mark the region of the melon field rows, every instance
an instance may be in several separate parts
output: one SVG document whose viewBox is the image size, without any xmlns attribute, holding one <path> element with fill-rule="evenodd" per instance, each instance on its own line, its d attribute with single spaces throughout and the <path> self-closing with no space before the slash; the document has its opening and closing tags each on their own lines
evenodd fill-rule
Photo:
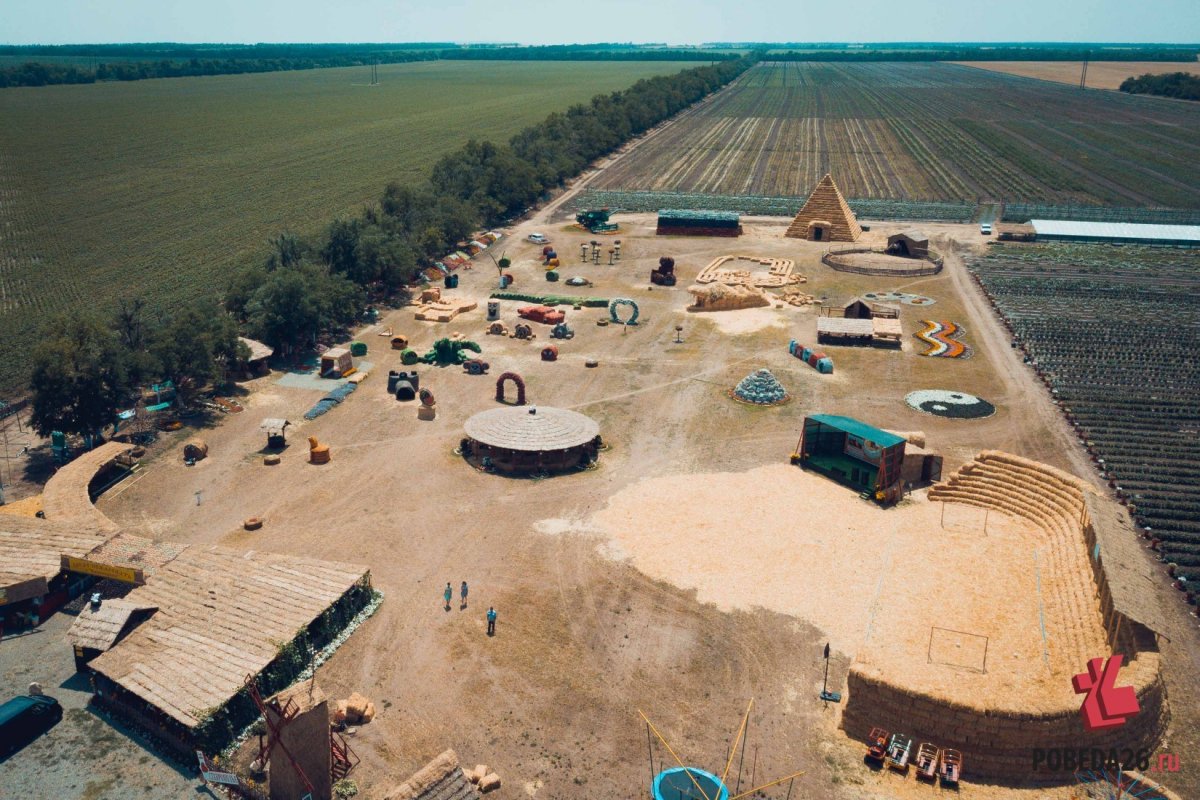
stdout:
<svg viewBox="0 0 1200 800">
<path fill-rule="evenodd" d="M 688 69 L 689 63 L 438 62 L 380 66 L 380 85 L 370 87 L 368 69 L 351 68 L 0 90 L 0 297 L 0 399 L 22 393 L 30 337 L 55 313 L 107 306 L 123 294 L 142 294 L 167 309 L 219 293 L 232 269 L 264 257 L 267 240 L 284 229 L 306 234 L 377 199 L 386 182 L 422 179 L 436 158 L 472 138 L 502 141 L 524 127 L 597 94 L 624 89 L 641 78 Z"/>
<path fill-rule="evenodd" d="M 1200 106 L 1100 91 L 1088 91 L 943 63 L 866 63 L 772 62 L 758 65 L 704 104 L 684 114 L 592 183 L 596 189 L 699 192 L 723 195 L 805 196 L 825 172 L 831 172 L 847 197 L 931 201 L 1012 201 L 1057 204 L 1200 208 Z"/>
<path fill-rule="evenodd" d="M 968 258 L 967 263 L 1031 363 L 1056 398 L 1103 474 L 1128 502 L 1138 522 L 1159 539 L 1162 559 L 1177 564 L 1179 574 L 1200 583 L 1200 404 L 1200 361 L 1200 283 L 1194 251 L 1166 248 L 1059 243 L 993 246 L 988 256 Z"/>
</svg>

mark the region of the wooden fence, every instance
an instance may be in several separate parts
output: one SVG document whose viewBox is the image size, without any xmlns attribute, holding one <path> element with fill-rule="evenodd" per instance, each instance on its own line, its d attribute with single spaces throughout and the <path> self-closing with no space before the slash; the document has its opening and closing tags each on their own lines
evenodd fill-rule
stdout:
<svg viewBox="0 0 1200 800">
<path fill-rule="evenodd" d="M 872 247 L 845 247 L 837 249 L 831 248 L 822 253 L 821 262 L 838 271 L 865 275 L 882 276 L 913 277 L 935 275 L 942 271 L 944 264 L 944 257 L 936 251 L 930 249 L 925 259 L 928 265 L 906 269 L 895 269 L 855 266 L 837 262 L 836 257 L 858 253 L 870 253 L 887 254 L 885 249 Z"/>
</svg>

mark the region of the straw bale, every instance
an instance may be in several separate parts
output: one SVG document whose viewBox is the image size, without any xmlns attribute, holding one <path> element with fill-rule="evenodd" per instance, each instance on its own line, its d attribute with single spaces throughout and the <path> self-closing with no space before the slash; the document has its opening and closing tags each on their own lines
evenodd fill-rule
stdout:
<svg viewBox="0 0 1200 800">
<path fill-rule="evenodd" d="M 382 796 L 383 800 L 477 800 L 480 796 L 479 792 L 467 778 L 459 764 L 458 757 L 452 749 L 448 749 L 403 783 L 383 792 Z"/>
<path fill-rule="evenodd" d="M 501 778 L 495 773 L 490 773 L 479 781 L 479 788 L 482 793 L 488 793 L 501 787 Z"/>
<path fill-rule="evenodd" d="M 347 718 L 352 722 L 360 721 L 366 713 L 370 702 L 366 697 L 357 692 L 353 692 L 346 701 Z"/>
<path fill-rule="evenodd" d="M 119 456 L 131 449 L 129 445 L 117 442 L 109 442 L 77 458 L 59 470 L 47 483 L 43 491 L 43 507 L 47 519 L 84 525 L 114 534 L 120 529 L 93 505 L 88 490 L 89 484 L 99 471 Z"/>
</svg>

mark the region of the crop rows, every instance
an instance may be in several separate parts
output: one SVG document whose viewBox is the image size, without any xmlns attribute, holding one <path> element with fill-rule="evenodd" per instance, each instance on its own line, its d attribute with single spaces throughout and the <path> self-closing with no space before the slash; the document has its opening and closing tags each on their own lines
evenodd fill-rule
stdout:
<svg viewBox="0 0 1200 800">
<path fill-rule="evenodd" d="M 367 70 L 354 68 L 14 89 L 0 92 L 0 362 L 0 397 L 10 397 L 23 389 L 26 353 L 38 328 L 56 313 L 110 305 L 120 294 L 139 293 L 168 309 L 221 292 L 231 270 L 263 257 L 268 239 L 286 229 L 304 235 L 377 199 L 388 180 L 411 181 L 423 178 L 434 161 L 472 137 L 500 141 L 553 112 L 652 75 L 679 72 L 687 63 L 455 62 L 383 65 L 380 86 L 369 86 Z"/>
<path fill-rule="evenodd" d="M 663 131 L 608 168 L 592 185 L 599 189 L 698 192 L 724 195 L 803 196 L 825 172 L 831 172 L 845 195 L 863 198 L 977 202 L 983 200 L 1069 205 L 1200 208 L 1200 106 L 1106 92 L 1091 92 L 948 64 L 775 62 L 756 66 L 708 102 L 671 122 Z"/>
<path fill-rule="evenodd" d="M 968 258 L 968 264 L 1036 371 L 1047 384 L 1102 471 L 1133 511 L 1136 520 L 1158 540 L 1161 559 L 1178 564 L 1178 575 L 1200 582 L 1200 388 L 1200 274 L 1196 270 L 1194 251 L 1164 248 L 1079 244 L 995 245 L 986 256 Z"/>
<path fill-rule="evenodd" d="M 700 210 L 730 211 L 748 215 L 793 217 L 808 199 L 804 197 L 777 197 L 750 195 L 720 195 L 688 192 L 621 191 L 588 189 L 579 192 L 567 202 L 566 207 L 573 212 L 584 209 L 606 207 L 614 211 L 653 212 L 666 208 L 682 208 Z M 970 203 L 847 198 L 847 202 L 858 217 L 865 220 L 908 220 L 954 222 L 966 222 L 971 220 L 976 207 Z"/>
</svg>

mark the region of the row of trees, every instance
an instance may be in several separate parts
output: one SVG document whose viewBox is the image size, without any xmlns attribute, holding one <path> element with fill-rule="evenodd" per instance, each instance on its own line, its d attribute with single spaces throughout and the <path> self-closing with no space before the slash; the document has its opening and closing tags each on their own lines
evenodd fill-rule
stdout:
<svg viewBox="0 0 1200 800">
<path fill-rule="evenodd" d="M 252 73 L 357 66 L 373 63 L 400 63 L 437 60 L 437 52 L 417 51 L 383 54 L 368 57 L 342 56 L 278 58 L 243 58 L 168 60 L 144 60 L 110 63 L 104 62 L 91 66 L 37 62 L 27 62 L 17 66 L 0 69 L 0 88 L 26 86 L 93 83 L 100 81 L 132 81 L 146 79 Z"/>
<path fill-rule="evenodd" d="M 625 91 L 597 97 L 518 133 L 507 145 L 473 141 L 435 163 L 430 181 L 417 186 L 388 185 L 378 201 L 354 217 L 334 220 L 321 234 L 309 240 L 286 232 L 274 238 L 262 263 L 236 275 L 226 290 L 223 306 L 198 304 L 168 318 L 155 317 L 141 300 L 125 300 L 112 319 L 85 316 L 55 321 L 33 351 L 33 424 L 42 436 L 54 430 L 90 436 L 112 423 L 119 409 L 132 407 L 141 386 L 171 379 L 184 406 L 208 383 L 221 380 L 228 365 L 239 357 L 238 327 L 288 356 L 315 343 L 320 336 L 353 325 L 368 299 L 387 299 L 483 224 L 490 225 L 520 212 L 594 160 L 734 79 L 754 62 L 749 57 L 640 81 Z"/>
<path fill-rule="evenodd" d="M 236 276 L 226 293 L 225 308 L 254 336 L 287 355 L 314 344 L 320 336 L 350 325 L 366 300 L 385 300 L 411 282 L 481 226 L 492 226 L 519 214 L 595 160 L 734 79 L 754 62 L 748 58 L 639 81 L 627 90 L 598 96 L 519 132 L 506 145 L 474 140 L 435 162 L 428 182 L 415 186 L 387 185 L 379 201 L 355 217 L 338 219 L 310 241 L 286 232 L 275 239 L 263 263 Z"/>
<path fill-rule="evenodd" d="M 56 431 L 93 437 L 115 422 L 117 411 L 135 406 L 142 386 L 171 380 L 181 403 L 186 405 L 209 383 L 223 380 L 226 369 L 235 361 L 247 357 L 245 346 L 238 339 L 237 322 L 214 303 L 199 303 L 169 317 L 156 315 L 142 298 L 122 299 L 115 314 L 108 318 L 95 315 L 72 315 L 52 322 L 32 352 L 32 424 L 42 437 Z"/>
<path fill-rule="evenodd" d="M 709 50 L 659 49 L 612 45 L 585 45 L 514 47 L 461 47 L 432 45 L 263 45 L 240 48 L 161 45 L 153 46 L 124 45 L 45 48 L 0 47 L 0 55 L 29 55 L 31 60 L 15 66 L 0 68 L 0 88 L 138 80 L 146 79 L 298 70 L 439 60 L 695 61 L 737 60 L 739 54 Z M 96 59 L 90 65 L 52 59 Z"/>
<path fill-rule="evenodd" d="M 1146 94 L 1195 101 L 1200 100 L 1200 75 L 1182 72 L 1161 74 L 1145 74 L 1141 76 L 1127 78 L 1119 87 L 1122 92 L 1137 94 Z"/>
</svg>

